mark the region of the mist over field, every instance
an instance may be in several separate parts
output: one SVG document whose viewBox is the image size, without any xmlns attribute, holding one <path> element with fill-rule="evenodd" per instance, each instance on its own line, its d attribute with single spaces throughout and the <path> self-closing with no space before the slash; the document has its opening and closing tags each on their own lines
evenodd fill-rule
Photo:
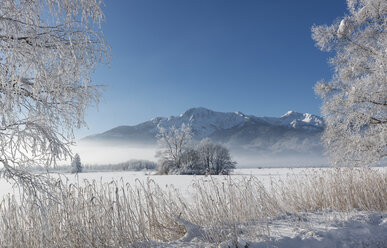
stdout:
<svg viewBox="0 0 387 248">
<path fill-rule="evenodd" d="M 238 162 L 237 168 L 258 168 L 263 167 L 261 168 L 280 167 L 290 168 L 305 167 L 328 167 L 328 160 L 326 157 L 314 155 L 276 155 L 254 154 L 255 153 L 248 154 L 244 153 L 240 154 L 236 153 L 232 153 L 234 160 Z"/>
<path fill-rule="evenodd" d="M 82 163 L 87 164 L 106 164 L 119 163 L 134 159 L 156 161 L 155 155 L 157 148 L 156 146 L 123 143 L 111 142 L 97 142 L 81 141 L 76 144 L 73 149 L 73 154 L 77 153 L 81 156 Z"/>
<path fill-rule="evenodd" d="M 156 152 L 160 149 L 157 145 L 134 144 L 118 142 L 103 142 L 79 141 L 73 149 L 73 153 L 79 153 L 83 164 L 100 165 L 122 163 L 132 159 L 143 160 L 147 160 L 157 162 Z M 260 152 L 237 149 L 230 149 L 232 159 L 237 162 L 237 168 L 277 167 L 324 167 L 329 165 L 326 157 L 313 154 L 272 154 Z M 71 161 L 65 161 L 64 163 L 68 163 Z"/>
<path fill-rule="evenodd" d="M 252 167 L 307 167 L 326 166 L 327 162 L 323 155 L 323 148 L 320 140 L 324 125 L 324 121 L 321 117 L 305 113 L 290 111 L 279 117 L 259 117 L 238 112 L 220 112 L 201 107 L 189 109 L 177 116 L 165 117 L 156 117 L 148 121 L 132 126 L 118 126 L 101 133 L 85 137 L 78 142 L 77 146 L 73 148 L 74 153 L 79 153 L 84 163 L 93 164 L 119 163 L 132 159 L 143 159 L 153 161 L 157 160 L 155 155 L 158 148 L 157 136 L 161 130 L 169 130 L 175 127 L 179 128 L 183 125 L 189 126 L 190 130 L 189 134 L 192 138 L 192 147 L 197 146 L 203 139 L 208 138 L 214 143 L 223 145 L 230 150 L 231 158 L 236 161 L 239 168 Z"/>
</svg>

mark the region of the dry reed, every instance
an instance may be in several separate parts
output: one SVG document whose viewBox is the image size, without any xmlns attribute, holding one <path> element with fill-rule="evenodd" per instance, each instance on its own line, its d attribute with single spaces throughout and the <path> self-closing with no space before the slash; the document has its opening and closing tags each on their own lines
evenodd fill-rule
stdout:
<svg viewBox="0 0 387 248">
<path fill-rule="evenodd" d="M 227 180 L 216 179 L 211 177 L 197 181 L 193 186 L 193 195 L 191 200 L 183 198 L 175 189 L 163 190 L 153 181 L 149 179 L 144 182 L 138 181 L 133 185 L 115 181 L 108 183 L 101 183 L 85 181 L 83 187 L 58 180 L 49 195 L 43 193 L 20 201 L 11 195 L 3 199 L 0 208 L 0 247 L 150 247 L 153 241 L 163 242 L 177 240 L 185 235 L 188 223 L 200 227 L 201 238 L 207 242 L 218 243 L 227 239 L 235 239 L 239 234 L 253 231 L 252 235 L 266 237 L 270 237 L 269 218 L 291 213 L 322 211 L 329 209 L 346 212 L 354 210 L 387 211 L 387 174 L 373 169 L 362 169 L 343 169 L 317 170 L 311 174 L 278 180 L 273 179 L 271 185 L 266 187 L 258 178 L 251 177 L 236 180 L 229 176 Z"/>
</svg>

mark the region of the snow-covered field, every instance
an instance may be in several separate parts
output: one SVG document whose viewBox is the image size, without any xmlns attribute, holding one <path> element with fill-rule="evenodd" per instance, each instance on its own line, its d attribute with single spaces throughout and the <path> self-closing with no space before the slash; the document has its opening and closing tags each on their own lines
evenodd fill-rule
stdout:
<svg viewBox="0 0 387 248">
<path fill-rule="evenodd" d="M 163 188 L 167 188 L 172 186 L 180 191 L 180 193 L 189 198 L 192 190 L 192 184 L 198 181 L 203 182 L 210 182 L 212 179 L 226 181 L 230 179 L 235 180 L 239 180 L 248 177 L 255 177 L 260 179 L 266 185 L 270 184 L 270 180 L 274 178 L 284 178 L 288 176 L 295 176 L 303 174 L 312 173 L 317 170 L 301 168 L 292 169 L 284 168 L 274 168 L 272 169 L 238 169 L 233 172 L 231 176 L 217 176 L 187 175 L 157 175 L 152 171 L 148 172 L 144 171 L 136 172 L 108 172 L 86 173 L 80 173 L 77 178 L 74 174 L 65 174 L 64 176 L 68 177 L 71 182 L 81 182 L 86 179 L 89 180 L 93 180 L 105 182 L 113 181 L 114 180 L 132 184 L 137 180 L 143 181 L 144 182 L 149 179 L 154 181 Z"/>
<path fill-rule="evenodd" d="M 288 214 L 284 213 L 275 217 L 267 217 L 263 220 L 252 220 L 245 224 L 241 223 L 234 229 L 239 231 L 221 241 L 214 241 L 202 235 L 211 232 L 184 219 L 177 218 L 177 222 L 184 226 L 187 232 L 183 237 L 175 241 L 161 242 L 152 241 L 137 244 L 142 247 L 248 247 L 353 247 L 387 247 L 387 212 L 356 211 L 348 211 L 340 212 L 328 209 L 324 211 L 311 211 Z M 210 184 L 215 182 L 219 184 L 225 183 L 231 185 L 250 178 L 257 178 L 265 187 L 269 187 L 276 179 L 289 180 L 315 175 L 332 169 L 327 168 L 319 169 L 313 169 L 297 168 L 293 169 L 283 168 L 268 168 L 264 169 L 236 169 L 231 176 L 204 176 L 170 175 L 165 176 L 155 175 L 151 172 L 142 171 L 138 172 L 100 172 L 88 173 L 55 175 L 56 177 L 67 178 L 69 183 L 83 185 L 85 181 L 109 182 L 115 181 L 123 185 L 128 183 L 132 185 L 152 180 L 163 189 L 168 190 L 174 187 L 186 198 L 191 202 L 195 189 L 195 184 Z M 11 185 L 4 181 L 0 181 L 1 196 L 3 196 L 12 191 Z M 374 168 L 383 173 L 387 173 L 387 168 Z"/>
<path fill-rule="evenodd" d="M 269 185 L 271 179 L 278 178 L 296 177 L 300 175 L 315 173 L 321 170 L 326 170 L 329 168 L 263 168 L 261 169 L 237 169 L 232 172 L 231 176 L 217 176 L 183 175 L 155 175 L 155 171 L 132 171 L 110 172 L 98 172 L 74 174 L 67 173 L 61 174 L 53 174 L 54 177 L 59 177 L 70 182 L 82 185 L 84 180 L 102 182 L 118 181 L 120 182 L 133 184 L 138 180 L 144 182 L 149 179 L 154 181 L 163 188 L 171 187 L 172 186 L 179 190 L 183 195 L 189 198 L 193 183 L 202 179 L 208 182 L 213 179 L 228 180 L 228 179 L 237 180 L 249 177 L 256 177 L 267 186 Z M 18 193 L 16 187 L 16 192 L 12 189 L 12 185 L 1 178 L 0 181 L 0 197 L 12 192 Z M 384 170 L 384 168 L 377 168 L 380 170 Z"/>
</svg>

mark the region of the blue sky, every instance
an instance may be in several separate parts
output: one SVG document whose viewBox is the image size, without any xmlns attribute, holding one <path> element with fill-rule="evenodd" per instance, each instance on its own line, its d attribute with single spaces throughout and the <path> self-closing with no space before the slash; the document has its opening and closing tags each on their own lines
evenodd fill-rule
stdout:
<svg viewBox="0 0 387 248">
<path fill-rule="evenodd" d="M 192 107 L 205 107 L 218 111 L 238 111 L 259 116 L 280 116 L 289 110 L 319 114 L 321 101 L 314 95 L 313 86 L 317 80 L 331 78 L 331 69 L 327 63 L 329 54 L 319 51 L 311 38 L 311 28 L 313 24 L 331 24 L 335 19 L 344 15 L 346 11 L 344 0 L 278 0 L 274 1 L 242 0 L 105 0 L 104 12 L 107 20 L 103 25 L 105 36 L 112 48 L 113 56 L 109 67 L 98 67 L 93 76 L 94 83 L 106 85 L 103 99 L 98 108 L 90 108 L 86 118 L 90 129 L 83 128 L 75 133 L 78 138 L 91 134 L 98 133 L 120 125 L 134 125 L 157 116 L 166 116 L 177 115 Z"/>
</svg>

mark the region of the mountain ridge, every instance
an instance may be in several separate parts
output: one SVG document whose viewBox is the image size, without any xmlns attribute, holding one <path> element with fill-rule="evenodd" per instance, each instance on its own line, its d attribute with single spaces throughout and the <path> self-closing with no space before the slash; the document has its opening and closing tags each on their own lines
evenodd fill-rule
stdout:
<svg viewBox="0 0 387 248">
<path fill-rule="evenodd" d="M 82 141 L 115 141 L 139 144 L 156 144 L 156 135 L 160 127 L 167 128 L 173 126 L 180 127 L 183 123 L 192 125 L 193 135 L 194 140 L 198 141 L 203 138 L 208 137 L 217 142 L 222 142 L 234 150 L 247 151 L 256 151 L 270 153 L 317 153 L 321 154 L 322 150 L 320 137 L 325 125 L 321 117 L 307 113 L 300 113 L 293 111 L 289 111 L 280 117 L 259 117 L 252 115 L 247 115 L 241 112 L 218 112 L 202 107 L 197 108 L 191 108 L 178 116 L 162 117 L 157 117 L 145 122 L 132 126 L 119 126 L 102 133 L 85 137 Z"/>
<path fill-rule="evenodd" d="M 300 113 L 293 111 L 289 111 L 280 117 L 259 117 L 252 115 L 246 115 L 241 112 L 220 112 L 201 107 L 191 108 L 178 116 L 162 117 L 155 117 L 148 121 L 143 122 L 136 125 L 121 125 L 101 133 L 84 137 L 82 140 L 104 138 L 108 135 L 112 135 L 112 138 L 119 137 L 121 132 L 122 133 L 130 129 L 137 130 L 145 128 L 151 128 L 152 135 L 157 133 L 159 127 L 167 128 L 173 125 L 177 126 L 181 126 L 182 123 L 191 124 L 193 131 L 201 138 L 211 135 L 215 130 L 210 129 L 211 125 L 215 129 L 229 129 L 245 123 L 249 121 L 258 122 L 265 122 L 272 125 L 296 128 L 313 129 L 318 130 L 324 128 L 324 123 L 322 118 L 316 115 L 305 113 Z"/>
</svg>

